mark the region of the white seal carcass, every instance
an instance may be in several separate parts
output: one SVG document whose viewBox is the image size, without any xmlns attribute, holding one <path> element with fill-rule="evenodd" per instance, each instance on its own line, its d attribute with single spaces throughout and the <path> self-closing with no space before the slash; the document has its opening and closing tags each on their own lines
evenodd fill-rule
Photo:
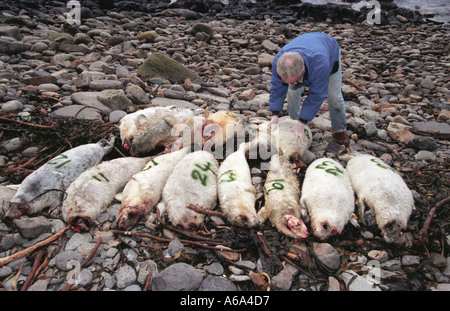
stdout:
<svg viewBox="0 0 450 311">
<path fill-rule="evenodd" d="M 307 210 L 310 217 L 313 234 L 321 240 L 325 240 L 332 236 L 340 234 L 351 217 L 355 206 L 354 194 L 349 177 L 345 169 L 341 164 L 330 158 L 322 158 L 316 160 L 310 164 L 306 171 L 302 187 L 300 203 L 301 208 Z"/>
<path fill-rule="evenodd" d="M 308 237 L 308 231 L 306 226 L 300 218 L 301 214 L 301 210 L 299 204 L 300 194 L 299 183 L 298 179 L 289 162 L 287 157 L 276 154 L 271 157 L 270 167 L 264 187 L 265 205 L 259 210 L 258 214 L 261 224 L 268 218 L 275 227 L 281 232 L 289 237 L 298 238 L 304 238 Z"/>
<path fill-rule="evenodd" d="M 206 150 L 209 150 L 213 147 L 222 147 L 229 139 L 234 138 L 239 130 L 243 130 L 243 120 L 236 114 L 232 112 L 223 110 L 213 113 L 209 114 L 207 110 L 205 110 L 205 121 L 202 134 L 203 138 L 203 145 Z"/>
<path fill-rule="evenodd" d="M 127 150 L 129 150 L 133 141 L 139 130 L 141 124 L 147 120 L 147 119 L 152 117 L 158 110 L 167 110 L 170 108 L 164 107 L 150 107 L 145 109 L 144 109 L 128 114 L 121 119 L 119 123 L 119 127 L 120 137 L 121 138 L 123 147 Z"/>
<path fill-rule="evenodd" d="M 414 207 L 414 200 L 411 192 L 401 176 L 393 169 L 380 159 L 369 155 L 357 155 L 349 160 L 346 167 L 348 173 L 354 190 L 357 197 L 357 203 L 361 220 L 363 218 L 366 205 L 374 210 L 377 224 L 386 242 L 391 243 L 396 241 L 400 235 L 402 231 L 406 229 L 407 223 Z"/>
<path fill-rule="evenodd" d="M 81 145 L 66 151 L 60 154 L 43 165 L 24 179 L 15 195 L 12 199 L 10 208 L 5 217 L 11 219 L 20 217 L 21 215 L 38 213 L 47 207 L 55 207 L 59 205 L 63 199 L 65 191 L 74 180 L 87 169 L 96 165 L 101 162 L 102 158 L 112 150 L 115 138 L 113 136 L 110 141 L 102 140 L 96 143 Z"/>
<path fill-rule="evenodd" d="M 190 204 L 205 210 L 210 210 L 216 206 L 217 200 L 217 173 L 219 165 L 214 157 L 211 153 L 204 151 L 197 151 L 188 154 L 176 165 L 172 173 L 167 180 L 162 192 L 162 199 L 170 221 L 173 225 L 181 227 L 188 230 L 194 230 L 203 222 L 205 215 L 196 212 L 186 207 Z"/>
<path fill-rule="evenodd" d="M 256 190 L 251 181 L 251 176 L 250 169 L 245 156 L 245 143 L 242 143 L 237 151 L 229 155 L 222 163 L 219 168 L 218 175 L 218 194 L 220 206 L 226 217 L 233 225 L 250 228 L 255 227 L 259 224 L 258 217 L 255 209 L 256 195 Z"/>
<path fill-rule="evenodd" d="M 67 196 L 62 205 L 62 212 L 64 220 L 73 226 L 77 230 L 86 232 L 96 219 L 108 206 L 113 200 L 115 195 L 124 187 L 134 174 L 138 172 L 150 161 L 151 157 L 144 158 L 124 157 L 103 162 L 83 172 L 66 190 Z"/>
<path fill-rule="evenodd" d="M 172 129 L 174 125 L 180 122 L 186 121 L 194 115 L 190 109 L 178 108 L 173 107 L 169 109 L 159 109 L 152 115 L 144 120 L 142 117 L 139 121 L 139 129 L 131 144 L 131 154 L 135 155 L 144 154 L 151 151 L 157 146 L 167 144 L 176 139 L 177 138 L 173 136 Z"/>
<path fill-rule="evenodd" d="M 190 148 L 184 148 L 180 150 L 158 156 L 149 161 L 141 171 L 132 176 L 131 180 L 127 183 L 123 191 L 122 196 L 121 209 L 120 209 L 117 221 L 119 228 L 126 229 L 134 225 L 142 218 L 148 217 L 152 209 L 160 200 L 163 188 L 169 176 L 172 172 L 176 164 L 189 152 Z"/>
<path fill-rule="evenodd" d="M 268 120 L 258 125 L 256 129 L 255 134 L 247 144 L 247 155 L 249 160 L 254 160 L 259 158 L 263 160 L 270 160 L 271 155 L 278 153 L 277 148 L 276 150 L 277 145 L 274 141 L 273 137 L 272 137 L 270 128 L 268 126 Z"/>
<path fill-rule="evenodd" d="M 312 135 L 311 131 L 307 125 L 303 125 L 300 131 L 295 130 L 299 123 L 299 121 L 291 119 L 290 117 L 280 118 L 278 125 L 275 125 L 271 132 L 272 137 L 276 148 L 279 154 L 286 156 L 290 161 L 295 161 L 300 160 L 305 152 L 311 145 L 312 139 Z"/>
</svg>

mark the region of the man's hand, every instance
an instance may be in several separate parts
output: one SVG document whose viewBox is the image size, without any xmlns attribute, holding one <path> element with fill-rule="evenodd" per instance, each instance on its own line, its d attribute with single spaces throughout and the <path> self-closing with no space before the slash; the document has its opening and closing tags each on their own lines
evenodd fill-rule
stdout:
<svg viewBox="0 0 450 311">
<path fill-rule="evenodd" d="M 277 115 L 273 115 L 271 120 L 269 121 L 268 126 L 269 129 L 272 129 L 272 126 L 279 124 L 278 123 L 279 116 Z"/>
<path fill-rule="evenodd" d="M 294 134 L 294 138 L 296 142 L 299 139 L 301 143 L 307 143 L 307 139 L 304 131 L 305 127 L 304 129 L 305 124 L 301 121 L 298 121 L 297 124 L 290 129 Z"/>
</svg>

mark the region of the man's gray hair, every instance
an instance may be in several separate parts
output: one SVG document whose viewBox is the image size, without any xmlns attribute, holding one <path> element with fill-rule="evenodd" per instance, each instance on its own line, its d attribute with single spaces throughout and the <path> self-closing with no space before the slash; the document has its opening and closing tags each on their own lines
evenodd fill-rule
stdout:
<svg viewBox="0 0 450 311">
<path fill-rule="evenodd" d="M 299 76 L 302 72 L 304 67 L 304 62 L 303 58 L 301 54 L 297 52 L 287 52 L 280 56 L 277 62 L 277 73 L 283 80 L 287 80 L 293 77 Z"/>
</svg>

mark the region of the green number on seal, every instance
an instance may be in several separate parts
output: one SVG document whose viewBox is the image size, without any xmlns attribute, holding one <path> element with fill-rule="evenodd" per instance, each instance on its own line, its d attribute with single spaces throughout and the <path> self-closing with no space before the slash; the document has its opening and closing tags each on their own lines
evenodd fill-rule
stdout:
<svg viewBox="0 0 450 311">
<path fill-rule="evenodd" d="M 72 160 L 68 159 L 67 155 L 63 154 L 60 154 L 59 156 L 52 160 L 47 163 L 47 164 L 52 165 L 57 169 L 61 168 Z M 65 162 L 59 163 L 60 160 L 66 160 Z"/>
<path fill-rule="evenodd" d="M 191 173 L 191 177 L 195 180 L 200 180 L 203 186 L 206 186 L 208 177 L 206 174 L 201 172 L 202 171 L 204 172 L 211 171 L 215 176 L 216 174 L 216 173 L 211 166 L 212 164 L 209 162 L 205 162 L 207 163 L 203 165 L 196 163 L 195 166 L 199 168 L 201 171 L 200 171 L 197 169 L 193 169 Z"/>
<path fill-rule="evenodd" d="M 235 113 L 228 111 L 225 112 L 225 113 L 230 116 L 234 118 L 239 119 L 239 118 Z"/>
<path fill-rule="evenodd" d="M 145 168 L 144 166 L 144 169 L 141 170 L 144 171 L 148 170 L 153 167 L 158 165 L 160 163 L 157 163 L 154 159 L 150 161 L 151 162 L 147 164 Z"/>
<path fill-rule="evenodd" d="M 394 172 L 397 172 L 394 169 L 389 166 L 385 164 L 380 162 L 380 160 L 372 158 L 370 161 L 374 163 L 378 166 L 384 169 L 386 169 L 390 170 Z"/>
<path fill-rule="evenodd" d="M 325 172 L 333 175 L 337 177 L 342 177 L 340 176 L 344 175 L 344 171 L 343 171 L 334 164 L 333 162 L 329 161 L 324 161 L 323 163 L 316 166 L 316 168 L 320 169 L 324 169 Z"/>
<path fill-rule="evenodd" d="M 311 141 L 311 138 L 309 132 L 305 127 L 304 130 L 305 136 L 306 136 L 308 141 Z"/>
<path fill-rule="evenodd" d="M 100 172 L 96 175 L 92 175 L 91 177 L 96 180 L 100 182 L 106 181 L 107 182 L 111 181 L 102 173 Z"/>
<path fill-rule="evenodd" d="M 206 174 L 202 174 L 199 170 L 195 169 L 191 171 L 191 177 L 195 180 L 200 180 L 200 181 L 204 187 L 205 186 L 207 185 L 207 181 L 208 177 Z"/>
<path fill-rule="evenodd" d="M 266 185 L 263 188 L 265 195 L 268 195 L 270 191 L 275 190 L 284 190 L 285 186 L 284 187 L 285 180 L 283 179 L 275 179 L 267 182 L 266 184 L 270 183 L 271 188 L 266 187 Z"/>
<path fill-rule="evenodd" d="M 220 175 L 219 179 L 219 183 L 230 182 L 235 181 L 237 179 L 235 171 L 231 170 L 228 170 L 226 171 Z"/>
</svg>

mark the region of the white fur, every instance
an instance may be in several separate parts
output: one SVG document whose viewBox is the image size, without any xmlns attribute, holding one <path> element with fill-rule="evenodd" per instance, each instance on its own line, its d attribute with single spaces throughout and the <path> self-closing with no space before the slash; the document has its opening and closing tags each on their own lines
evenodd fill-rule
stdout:
<svg viewBox="0 0 450 311">
<path fill-rule="evenodd" d="M 255 208 L 256 194 L 256 190 L 251 181 L 251 176 L 250 169 L 245 156 L 245 145 L 243 142 L 237 151 L 229 155 L 222 163 L 218 171 L 218 195 L 221 208 L 229 220 L 232 224 L 244 227 L 253 227 L 257 226 L 259 222 Z"/>
<path fill-rule="evenodd" d="M 131 179 L 126 185 L 123 191 L 121 208 L 119 212 L 118 221 L 119 227 L 123 224 L 128 228 L 127 222 L 134 222 L 135 213 L 138 212 L 140 217 L 147 217 L 150 213 L 152 209 L 160 200 L 163 188 L 169 176 L 172 172 L 175 166 L 188 152 L 190 148 L 185 148 L 171 153 L 161 155 L 149 161 L 141 171 L 133 175 Z"/>
<path fill-rule="evenodd" d="M 271 157 L 270 168 L 264 187 L 265 204 L 258 212 L 258 216 L 261 224 L 268 218 L 271 222 L 279 231 L 288 236 L 295 238 L 306 238 L 308 235 L 307 228 L 300 219 L 301 211 L 299 204 L 300 195 L 299 182 L 297 176 L 293 171 L 287 157 L 276 154 Z M 291 226 L 288 219 L 295 219 L 297 224 L 295 227 Z"/>
<path fill-rule="evenodd" d="M 108 142 L 102 140 L 96 144 L 87 144 L 76 147 L 62 153 L 49 161 L 24 179 L 15 195 L 11 201 L 12 204 L 7 216 L 13 218 L 20 216 L 20 210 L 17 205 L 24 204 L 26 207 L 26 214 L 31 214 L 38 213 L 46 207 L 50 206 L 54 207 L 59 205 L 63 198 L 64 192 L 75 179 L 87 169 L 96 165 L 101 161 L 104 155 L 110 152 L 114 144 L 114 137 Z"/>
<path fill-rule="evenodd" d="M 306 150 L 310 147 L 312 140 L 312 135 L 311 131 L 307 125 L 304 125 L 304 130 L 299 132 L 294 132 L 293 128 L 298 125 L 299 122 L 289 117 L 279 119 L 278 125 L 271 133 L 274 142 L 279 154 L 286 156 L 289 160 L 297 159 L 301 159 Z"/>
<path fill-rule="evenodd" d="M 347 164 L 347 170 L 354 190 L 357 196 L 357 204 L 360 210 L 360 218 L 363 218 L 365 206 L 374 209 L 377 223 L 384 237 L 387 242 L 394 242 L 399 236 L 402 230 L 406 229 L 407 223 L 414 207 L 414 201 L 411 192 L 400 175 L 381 160 L 375 157 L 368 155 L 358 155 L 349 160 Z"/>
<path fill-rule="evenodd" d="M 139 131 L 140 125 L 139 119 L 143 117 L 144 119 L 151 118 L 159 109 L 168 110 L 168 107 L 151 107 L 145 109 L 139 110 L 133 113 L 128 114 L 121 119 L 119 123 L 119 130 L 121 139 L 123 145 L 127 140 L 130 145 L 132 141 Z"/>
<path fill-rule="evenodd" d="M 196 151 L 185 156 L 175 167 L 168 179 L 163 189 L 162 198 L 170 220 L 174 225 L 189 229 L 197 228 L 204 221 L 204 215 L 196 212 L 186 207 L 189 204 L 208 210 L 210 210 L 217 204 L 217 177 L 218 165 L 217 161 L 211 153 L 204 151 Z"/>
<path fill-rule="evenodd" d="M 302 187 L 302 192 L 300 202 L 301 209 L 307 209 L 311 221 L 311 225 L 315 236 L 323 240 L 325 240 L 331 236 L 340 234 L 351 217 L 355 204 L 354 194 L 348 174 L 342 165 L 330 158 L 320 158 L 311 163 L 306 171 Z"/>
<path fill-rule="evenodd" d="M 62 207 L 62 213 L 66 222 L 71 223 L 75 218 L 79 217 L 84 219 L 91 223 L 102 213 L 113 200 L 115 195 L 124 187 L 134 174 L 141 170 L 151 158 L 143 158 L 125 157 L 107 161 L 105 161 L 89 169 L 80 175 L 69 187 L 66 192 L 67 196 Z"/>
</svg>

